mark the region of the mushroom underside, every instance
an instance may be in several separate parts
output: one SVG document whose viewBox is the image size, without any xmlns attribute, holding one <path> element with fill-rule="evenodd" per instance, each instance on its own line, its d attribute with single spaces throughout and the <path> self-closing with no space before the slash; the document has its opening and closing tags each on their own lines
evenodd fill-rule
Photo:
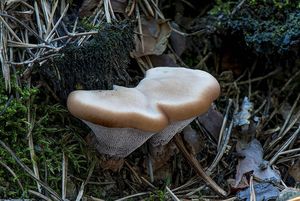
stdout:
<svg viewBox="0 0 300 201">
<path fill-rule="evenodd" d="M 192 122 L 195 117 L 189 119 L 181 121 L 174 122 L 170 124 L 170 125 L 160 132 L 156 133 L 152 132 L 148 132 L 137 129 L 131 128 L 110 128 L 94 124 L 90 122 L 84 121 L 92 130 L 96 139 L 95 147 L 99 153 L 106 154 L 113 157 L 123 158 L 127 156 L 143 144 L 149 139 L 150 144 L 155 147 L 167 144 L 171 140 L 175 134 L 179 132 L 185 127 Z"/>
</svg>

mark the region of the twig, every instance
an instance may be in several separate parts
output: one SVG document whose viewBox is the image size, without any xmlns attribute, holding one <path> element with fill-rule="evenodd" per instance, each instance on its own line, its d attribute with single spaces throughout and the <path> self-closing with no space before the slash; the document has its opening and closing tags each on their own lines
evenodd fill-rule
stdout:
<svg viewBox="0 0 300 201">
<path fill-rule="evenodd" d="M 85 181 L 83 182 L 82 183 L 76 199 L 76 201 L 80 201 L 82 198 L 84 191 L 84 189 L 86 185 L 90 179 L 90 177 L 91 177 L 94 170 L 95 164 L 96 164 L 96 160 L 93 160 L 90 166 L 88 173 L 88 175 Z"/>
<path fill-rule="evenodd" d="M 35 115 L 31 116 L 31 107 L 30 102 L 29 100 L 28 107 L 28 118 L 27 116 L 29 127 L 27 136 L 28 140 L 28 144 L 30 153 L 30 156 L 34 172 L 36 178 L 40 179 L 38 166 L 36 160 L 36 155 L 34 150 L 34 146 L 32 132 L 33 129 L 35 124 Z M 40 193 L 42 192 L 41 185 L 40 186 L 39 182 L 35 182 L 37 183 L 38 192 Z"/>
<path fill-rule="evenodd" d="M 250 201 L 256 201 L 256 196 L 253 180 L 253 175 L 251 175 L 250 178 L 250 182 L 249 186 L 250 190 Z"/>
<path fill-rule="evenodd" d="M 263 80 L 272 76 L 280 72 L 280 69 L 277 69 L 273 71 L 264 76 L 259 77 L 244 81 L 236 82 L 236 85 L 242 85 L 251 83 Z M 234 83 L 227 83 L 223 84 L 223 86 L 229 86 L 233 84 Z"/>
<path fill-rule="evenodd" d="M 142 196 L 151 194 L 149 193 L 151 192 L 142 192 L 140 193 L 139 193 L 132 195 L 127 196 L 116 200 L 114 201 L 120 201 L 129 200 L 131 198 Z"/>
<path fill-rule="evenodd" d="M 219 194 L 223 196 L 226 196 L 227 194 L 224 190 L 215 183 L 205 172 L 195 157 L 188 152 L 184 145 L 180 135 L 178 133 L 174 138 L 177 146 L 181 152 L 188 162 L 200 177 L 206 182 Z"/>
<path fill-rule="evenodd" d="M 48 43 L 51 36 L 57 28 L 59 25 L 61 21 L 65 15 L 69 7 L 69 4 L 67 4 L 67 5 L 64 10 L 64 11 L 58 20 L 55 25 L 52 29 L 48 35 L 45 40 L 46 40 Z"/>
<path fill-rule="evenodd" d="M 231 108 L 233 102 L 231 98 L 230 100 L 229 98 L 228 103 L 224 117 L 221 128 L 219 135 L 218 143 L 217 148 L 218 152 L 220 150 L 221 146 L 221 142 L 223 138 L 223 134 L 227 123 L 230 107 Z"/>
<path fill-rule="evenodd" d="M 170 194 L 171 198 L 175 201 L 180 201 L 178 197 L 166 186 L 166 191 Z"/>
<path fill-rule="evenodd" d="M 299 92 L 298 96 L 295 101 L 290 111 L 289 112 L 288 116 L 285 121 L 278 135 L 278 137 L 271 142 L 268 147 L 268 151 L 270 149 L 280 141 L 296 123 L 300 117 L 300 109 L 297 113 L 296 116 L 293 120 L 289 125 L 286 129 L 286 127 L 289 122 L 293 112 L 296 106 L 297 105 L 300 98 L 300 94 Z"/>
<path fill-rule="evenodd" d="M 109 2 L 108 1 L 110 0 L 104 0 L 104 7 L 105 15 L 107 23 L 111 23 L 111 18 L 109 10 Z"/>
<path fill-rule="evenodd" d="M 300 132 L 300 126 L 299 124 L 298 128 L 293 134 L 281 147 L 273 157 L 270 161 L 271 166 L 277 159 L 280 156 L 281 152 L 282 152 L 289 146 L 291 142 L 295 140 L 298 136 Z"/>
<path fill-rule="evenodd" d="M 36 36 L 36 38 L 40 40 L 40 41 L 47 44 L 50 44 L 48 43 L 38 35 L 38 34 L 25 24 L 16 18 L 10 15 L 5 14 L 1 12 L 0 11 L 0 16 L 5 17 L 7 17 L 15 21 L 21 25 L 28 30 L 35 36 Z"/>
<path fill-rule="evenodd" d="M 62 167 L 62 199 L 64 200 L 66 199 L 67 189 L 67 178 L 68 162 L 68 158 L 63 150 Z"/>
<path fill-rule="evenodd" d="M 224 154 L 226 150 L 227 145 L 229 141 L 231 135 L 234 122 L 233 119 L 230 124 L 228 129 L 226 129 L 225 133 L 226 133 L 223 139 L 223 141 L 222 145 L 218 151 L 218 152 L 214 160 L 211 165 L 207 170 L 208 171 L 206 171 L 208 175 L 210 175 L 215 167 L 216 167 L 219 162 Z M 235 112 L 237 112 L 238 108 L 237 109 L 236 107 Z"/>
<path fill-rule="evenodd" d="M 3 162 L 2 163 L 2 158 L 0 158 L 0 165 L 1 165 L 11 173 L 11 174 L 17 182 L 21 190 L 24 192 L 24 190 L 23 186 L 20 181 L 18 177 L 10 167 Z"/>
<path fill-rule="evenodd" d="M 28 190 L 28 194 L 29 193 L 38 197 L 44 200 L 49 201 L 53 201 L 51 199 L 40 193 L 32 190 Z"/>
<path fill-rule="evenodd" d="M 133 174 L 136 178 L 138 182 L 138 183 L 142 184 L 142 182 L 140 178 L 136 172 L 126 160 L 124 162 L 125 164 Z"/>
<path fill-rule="evenodd" d="M 136 15 L 138 22 L 138 28 L 140 36 L 141 44 L 142 48 L 142 52 L 144 52 L 144 42 L 143 35 L 142 24 L 140 14 L 139 7 L 137 3 L 136 8 Z"/>
</svg>

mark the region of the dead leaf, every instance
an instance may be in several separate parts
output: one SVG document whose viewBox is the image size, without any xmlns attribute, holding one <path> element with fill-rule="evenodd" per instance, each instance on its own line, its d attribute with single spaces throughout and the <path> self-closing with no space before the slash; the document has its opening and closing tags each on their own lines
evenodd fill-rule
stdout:
<svg viewBox="0 0 300 201">
<path fill-rule="evenodd" d="M 136 42 L 136 47 L 134 52 L 132 52 L 132 56 L 137 57 L 139 57 L 149 55 L 161 55 L 165 50 L 167 46 L 168 40 L 169 37 L 171 33 L 171 29 L 168 24 L 166 20 L 147 19 L 141 18 L 142 22 L 142 37 L 136 37 L 135 44 Z"/>
<path fill-rule="evenodd" d="M 124 14 L 125 12 L 125 10 L 127 6 L 127 0 L 111 0 L 112 10 L 113 8 L 114 13 L 120 13 Z"/>
<path fill-rule="evenodd" d="M 178 150 L 174 142 L 172 141 L 171 140 L 168 144 L 164 145 L 156 146 L 156 147 L 151 145 L 151 143 L 149 143 L 149 150 L 152 160 L 152 167 L 155 174 L 155 171 L 163 167 L 163 166 L 168 164 L 170 158 L 176 154 L 177 152 L 178 154 Z M 147 167 L 146 164 L 145 167 Z"/>
<path fill-rule="evenodd" d="M 216 141 L 218 141 L 219 135 L 222 125 L 223 119 L 223 115 L 218 111 L 213 108 L 215 107 L 210 107 L 208 111 L 197 118 L 199 122 L 211 135 L 215 140 Z"/>
<path fill-rule="evenodd" d="M 172 46 L 175 52 L 178 56 L 181 56 L 184 51 L 185 51 L 186 47 L 186 40 L 185 36 L 182 35 L 174 31 L 172 31 L 170 38 L 170 43 Z M 171 26 L 178 30 L 180 29 L 178 25 L 174 22 L 173 23 L 172 21 Z"/>
<path fill-rule="evenodd" d="M 300 182 L 300 159 L 298 159 L 289 169 L 288 171 L 290 175 L 294 178 L 296 182 Z"/>
<path fill-rule="evenodd" d="M 278 182 L 281 180 L 280 176 L 278 172 L 273 170 L 268 163 L 268 162 L 263 159 L 263 149 L 259 141 L 255 139 L 254 139 L 246 146 L 242 145 L 238 142 L 236 146 L 236 150 L 240 158 L 238 162 L 236 173 L 235 181 L 235 188 L 239 187 L 239 185 L 246 173 L 250 172 L 252 171 L 254 176 L 262 180 L 272 180 Z"/>
<path fill-rule="evenodd" d="M 80 17 L 88 17 L 92 15 L 94 11 L 97 7 L 100 1 L 101 0 L 84 0 L 80 7 L 79 12 Z"/>
<path fill-rule="evenodd" d="M 185 127 L 182 132 L 183 133 L 183 137 L 187 147 L 190 151 L 190 153 L 194 155 L 194 156 L 198 154 L 202 149 L 201 139 L 199 133 L 198 133 L 189 125 Z"/>
<path fill-rule="evenodd" d="M 292 201 L 300 201 L 300 191 L 299 189 L 291 188 L 287 188 L 285 189 L 281 192 L 280 193 L 279 197 L 275 200 L 278 201 L 287 201 L 285 200 Z"/>
<path fill-rule="evenodd" d="M 279 195 L 279 191 L 276 187 L 269 183 L 262 183 L 254 185 L 255 194 L 256 198 L 257 201 L 267 201 L 276 199 Z M 244 190 L 239 192 L 237 195 L 237 200 L 250 201 L 250 188 L 248 188 Z"/>
<path fill-rule="evenodd" d="M 176 63 L 176 58 L 175 60 L 174 55 L 170 54 L 164 54 L 162 55 L 150 55 L 149 57 L 153 66 L 153 67 L 164 66 L 173 66 L 175 67 L 179 65 L 177 64 Z"/>
</svg>

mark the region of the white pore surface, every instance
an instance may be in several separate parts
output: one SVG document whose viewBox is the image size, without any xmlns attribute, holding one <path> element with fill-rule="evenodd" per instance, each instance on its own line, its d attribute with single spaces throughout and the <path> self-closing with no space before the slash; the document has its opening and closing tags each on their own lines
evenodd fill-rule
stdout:
<svg viewBox="0 0 300 201">
<path fill-rule="evenodd" d="M 156 146 L 163 145 L 167 144 L 173 137 L 175 135 L 179 132 L 180 132 L 189 124 L 196 118 L 194 117 L 189 119 L 180 121 L 172 122 L 170 125 L 160 132 L 152 136 L 150 140 L 149 140 L 152 145 L 156 147 Z"/>
<path fill-rule="evenodd" d="M 97 139 L 96 148 L 99 152 L 99 153 L 106 154 L 112 157 L 119 157 L 123 158 L 127 156 L 143 144 L 152 136 L 156 133 L 152 132 L 147 132 L 136 129 L 130 128 L 111 128 L 105 127 L 98 125 L 85 121 L 82 121 L 90 127 L 95 135 L 96 139 Z"/>
</svg>

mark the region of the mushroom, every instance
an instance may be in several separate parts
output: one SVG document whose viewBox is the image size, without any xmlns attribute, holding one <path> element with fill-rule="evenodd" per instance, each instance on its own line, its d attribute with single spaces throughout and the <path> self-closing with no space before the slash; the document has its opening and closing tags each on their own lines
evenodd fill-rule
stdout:
<svg viewBox="0 0 300 201">
<path fill-rule="evenodd" d="M 80 90 L 70 93 L 67 103 L 68 109 L 73 115 L 82 120 L 92 129 L 98 141 L 97 148 L 99 152 L 110 156 L 125 157 L 148 140 L 150 138 L 151 143 L 156 146 L 166 144 L 177 132 L 181 130 L 193 120 L 197 116 L 207 111 L 213 101 L 219 96 L 220 90 L 219 84 L 213 76 L 201 70 L 195 70 L 179 67 L 157 67 L 147 71 L 144 79 L 134 88 L 128 88 L 120 86 L 114 86 L 113 90 L 94 90 L 88 91 Z"/>
<path fill-rule="evenodd" d="M 165 145 L 174 135 L 182 130 L 185 126 L 189 124 L 198 116 L 206 112 L 210 108 L 211 104 L 220 94 L 220 86 L 216 79 L 208 73 L 204 71 L 178 67 L 157 67 L 147 71 L 145 77 L 136 88 L 143 92 L 147 96 L 157 103 L 158 107 L 167 115 L 170 125 L 160 132 L 152 137 L 150 141 L 153 146 Z"/>
</svg>

